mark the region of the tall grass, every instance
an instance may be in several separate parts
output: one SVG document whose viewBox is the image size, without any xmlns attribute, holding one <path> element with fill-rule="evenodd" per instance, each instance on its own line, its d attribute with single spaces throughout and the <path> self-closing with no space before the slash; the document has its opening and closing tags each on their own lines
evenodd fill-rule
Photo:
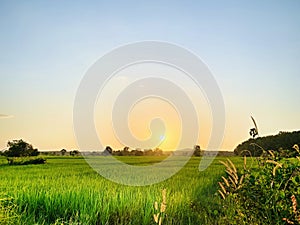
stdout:
<svg viewBox="0 0 300 225">
<path fill-rule="evenodd" d="M 15 210 L 19 217 L 20 224 L 127 224 L 154 224 L 153 218 L 154 210 L 153 203 L 161 198 L 161 189 L 167 188 L 168 207 L 165 212 L 164 224 L 214 224 L 218 217 L 218 206 L 216 202 L 219 198 L 215 194 L 217 190 L 217 182 L 223 174 L 223 165 L 219 164 L 220 157 L 216 159 L 210 167 L 203 172 L 198 172 L 199 158 L 192 158 L 182 170 L 170 179 L 158 184 L 142 187 L 134 187 L 117 184 L 105 179 L 98 174 L 80 157 L 48 157 L 46 165 L 5 166 L 0 164 L 0 192 L 12 197 L 16 206 Z M 145 165 L 157 162 L 158 157 L 122 157 L 122 159 L 133 165 Z M 242 164 L 242 160 L 233 157 L 234 164 Z"/>
</svg>

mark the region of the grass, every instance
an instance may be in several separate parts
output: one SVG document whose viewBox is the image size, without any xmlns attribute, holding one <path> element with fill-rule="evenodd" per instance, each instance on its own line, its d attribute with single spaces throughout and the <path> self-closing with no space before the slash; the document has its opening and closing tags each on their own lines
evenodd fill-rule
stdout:
<svg viewBox="0 0 300 225">
<path fill-rule="evenodd" d="M 153 217 L 154 211 L 154 202 L 161 198 L 161 190 L 166 188 L 167 207 L 165 214 L 164 224 L 217 224 L 220 214 L 218 202 L 220 199 L 217 193 L 217 184 L 224 172 L 224 166 L 218 161 L 226 159 L 218 156 L 208 169 L 202 172 L 198 171 L 200 158 L 193 157 L 182 170 L 172 177 L 161 183 L 143 187 L 134 187 L 117 184 L 103 178 L 90 167 L 82 157 L 47 157 L 47 163 L 43 165 L 8 166 L 5 158 L 0 158 L 0 192 L 13 199 L 14 211 L 18 216 L 11 219 L 14 224 L 140 224 L 155 224 Z M 142 156 L 144 157 L 120 157 L 119 159 L 129 164 L 142 166 L 158 162 L 164 158 Z M 239 157 L 231 158 L 235 165 L 242 166 L 243 162 Z"/>
</svg>

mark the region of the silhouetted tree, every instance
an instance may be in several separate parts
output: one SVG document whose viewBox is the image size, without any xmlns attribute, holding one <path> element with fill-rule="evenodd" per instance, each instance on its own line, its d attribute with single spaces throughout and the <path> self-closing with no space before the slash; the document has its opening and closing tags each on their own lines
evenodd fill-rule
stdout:
<svg viewBox="0 0 300 225">
<path fill-rule="evenodd" d="M 258 137 L 254 139 L 252 138 L 249 139 L 240 144 L 235 148 L 234 153 L 237 155 L 246 154 L 248 153 L 245 152 L 250 151 L 252 156 L 259 156 L 263 153 L 262 149 L 267 150 L 273 150 L 281 155 L 285 157 L 291 157 L 295 154 L 296 154 L 293 148 L 294 144 L 296 144 L 300 145 L 300 131 L 288 132 L 282 132 L 282 131 L 278 133 L 280 134 L 262 137 Z"/>
<path fill-rule="evenodd" d="M 144 151 L 144 155 L 149 156 L 155 155 L 154 154 L 152 149 L 148 149 Z"/>
<path fill-rule="evenodd" d="M 60 154 L 64 156 L 67 152 L 67 150 L 65 149 L 62 149 L 60 152 L 62 153 Z"/>
<path fill-rule="evenodd" d="M 9 141 L 7 145 L 8 149 L 3 154 L 8 157 L 18 157 L 31 156 L 35 156 L 39 155 L 38 149 L 34 149 L 32 145 L 20 139 L 21 140 L 17 140 Z"/>
<path fill-rule="evenodd" d="M 103 155 L 108 155 L 113 153 L 113 149 L 109 146 L 106 146 L 105 151 L 104 149 Z"/>
<path fill-rule="evenodd" d="M 155 156 L 162 156 L 163 155 L 163 151 L 161 149 L 157 148 L 155 148 L 154 153 Z"/>
<path fill-rule="evenodd" d="M 193 155 L 196 156 L 201 156 L 201 149 L 199 145 L 195 145 L 194 147 L 194 151 Z"/>
<path fill-rule="evenodd" d="M 80 154 L 81 153 L 77 150 L 72 150 L 74 151 L 70 151 L 70 155 L 72 156 L 76 156 Z"/>
</svg>

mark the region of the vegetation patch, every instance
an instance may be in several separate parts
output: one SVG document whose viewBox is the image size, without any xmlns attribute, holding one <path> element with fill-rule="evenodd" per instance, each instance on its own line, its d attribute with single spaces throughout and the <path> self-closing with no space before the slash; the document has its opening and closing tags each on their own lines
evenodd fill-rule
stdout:
<svg viewBox="0 0 300 225">
<path fill-rule="evenodd" d="M 11 165 L 21 165 L 38 164 L 42 164 L 46 163 L 46 159 L 38 157 L 39 158 L 35 157 L 26 157 L 18 158 L 14 157 L 16 158 L 7 158 L 8 164 Z"/>
<path fill-rule="evenodd" d="M 298 155 L 294 158 L 288 159 L 280 157 L 279 152 L 270 151 L 266 151 L 262 148 L 263 152 L 262 157 L 256 158 L 259 165 L 251 168 L 247 166 L 247 157 L 244 157 L 244 168 L 241 170 L 236 169 L 234 164 L 230 160 L 222 161 L 226 168 L 227 177 L 222 177 L 222 181 L 219 182 L 220 189 L 219 192 L 223 200 L 224 213 L 223 222 L 233 224 L 300 224 L 300 211 L 297 205 L 300 201 L 300 166 L 299 149 L 298 145 L 294 145 L 294 150 Z"/>
<path fill-rule="evenodd" d="M 5 225 L 16 224 L 19 217 L 19 216 L 16 212 L 16 206 L 13 201 L 13 198 L 7 196 L 3 194 L 0 194 L 0 224 Z"/>
<path fill-rule="evenodd" d="M 294 144 L 300 145 L 300 131 L 288 132 L 284 132 L 280 131 L 277 135 L 271 135 L 263 137 L 251 138 L 238 145 L 233 152 L 237 155 L 243 155 L 245 151 L 245 150 L 251 153 L 249 156 L 259 156 L 264 153 L 264 149 L 271 149 L 280 154 L 280 156 L 285 157 L 295 157 L 297 153 L 296 152 L 293 148 L 292 148 Z"/>
</svg>

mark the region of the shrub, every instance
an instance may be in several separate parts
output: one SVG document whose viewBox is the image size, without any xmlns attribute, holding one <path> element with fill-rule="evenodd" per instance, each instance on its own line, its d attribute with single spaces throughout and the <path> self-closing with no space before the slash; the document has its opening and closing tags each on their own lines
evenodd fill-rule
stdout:
<svg viewBox="0 0 300 225">
<path fill-rule="evenodd" d="M 44 164 L 46 161 L 46 159 L 42 158 L 31 158 L 25 157 L 23 158 L 7 158 L 9 166 L 10 165 L 21 165 L 38 164 Z"/>
<path fill-rule="evenodd" d="M 222 162 L 226 168 L 227 178 L 223 177 L 221 182 L 219 182 L 220 189 L 219 192 L 224 200 L 224 215 L 223 222 L 226 223 L 247 224 L 300 224 L 300 212 L 296 202 L 300 202 L 300 158 L 297 156 L 291 159 L 286 159 L 280 158 L 278 153 L 263 150 L 263 157 L 257 158 L 258 162 L 258 166 L 251 168 L 247 168 L 246 156 L 244 159 L 244 169 L 237 171 L 233 163 L 229 160 L 226 162 Z M 299 155 L 299 149 L 298 145 L 294 145 L 294 149 Z"/>
</svg>

